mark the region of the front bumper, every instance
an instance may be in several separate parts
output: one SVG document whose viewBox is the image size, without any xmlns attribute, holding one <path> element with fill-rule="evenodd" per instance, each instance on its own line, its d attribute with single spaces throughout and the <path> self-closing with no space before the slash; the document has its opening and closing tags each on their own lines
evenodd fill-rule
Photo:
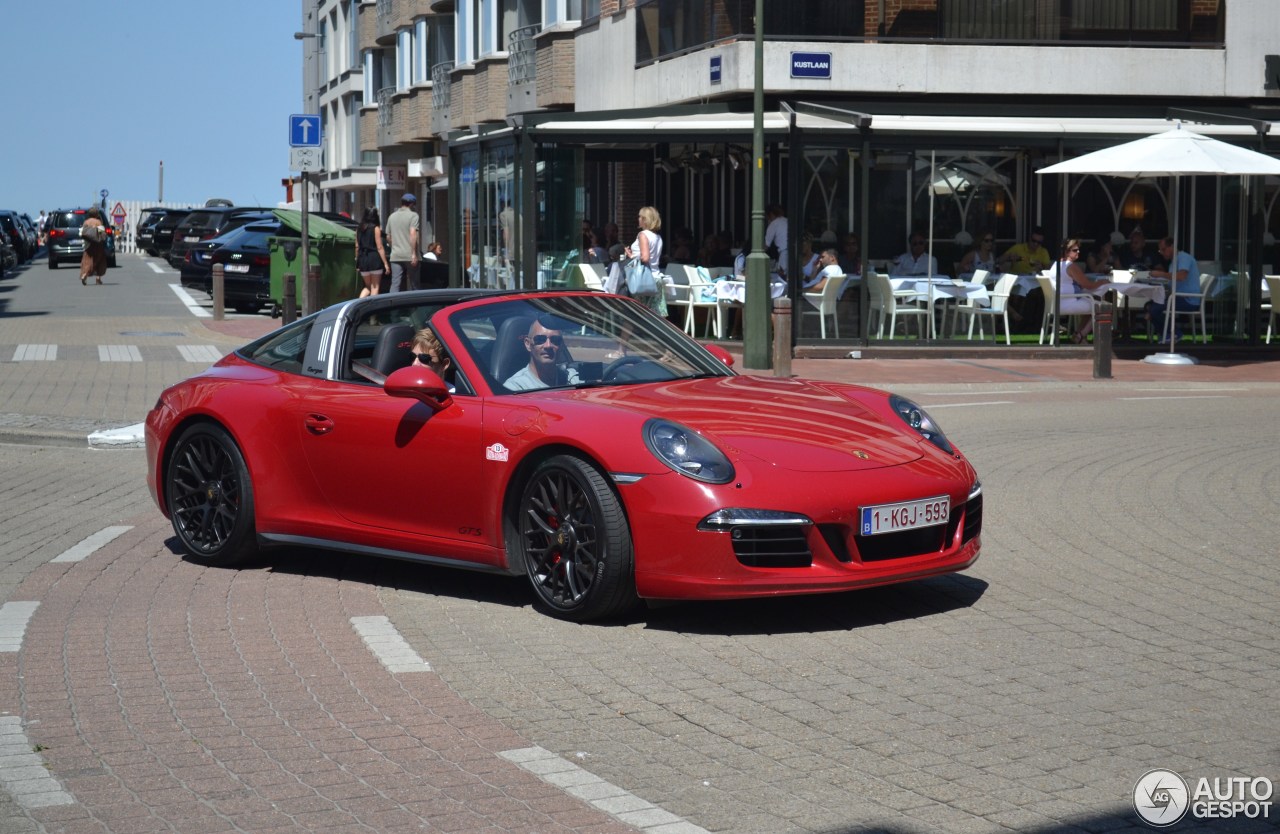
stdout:
<svg viewBox="0 0 1280 834">
<path fill-rule="evenodd" d="M 724 599 L 843 591 L 914 580 L 964 570 L 979 557 L 983 495 L 970 493 L 977 479 L 965 463 L 966 474 L 948 481 L 887 470 L 879 473 L 771 473 L 768 495 L 735 483 L 718 488 L 700 484 L 686 491 L 691 482 L 678 475 L 647 477 L 619 487 L 631 524 L 635 554 L 635 575 L 639 596 L 654 599 Z M 912 531 L 865 537 L 858 530 L 858 508 L 940 495 L 948 494 L 952 507 L 947 523 Z M 808 521 L 796 524 L 737 524 L 721 530 L 699 526 L 712 512 L 728 507 L 781 511 Z"/>
</svg>

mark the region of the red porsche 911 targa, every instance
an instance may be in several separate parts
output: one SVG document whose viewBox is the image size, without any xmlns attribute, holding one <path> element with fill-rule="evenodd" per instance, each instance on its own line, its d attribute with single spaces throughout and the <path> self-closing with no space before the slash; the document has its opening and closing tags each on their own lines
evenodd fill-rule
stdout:
<svg viewBox="0 0 1280 834">
<path fill-rule="evenodd" d="M 436 290 L 375 296 L 336 305 L 247 344 L 205 371 L 164 391 L 146 421 L 149 487 L 190 559 L 210 565 L 241 565 L 268 544 L 315 547 L 528 577 L 540 603 L 555 616 L 581 621 L 619 616 L 642 600 L 711 599 L 832 592 L 900 582 L 963 570 L 979 554 L 983 496 L 975 470 L 918 405 L 890 393 L 848 384 L 736 374 L 726 351 L 702 346 L 631 299 L 589 291 Z"/>
</svg>

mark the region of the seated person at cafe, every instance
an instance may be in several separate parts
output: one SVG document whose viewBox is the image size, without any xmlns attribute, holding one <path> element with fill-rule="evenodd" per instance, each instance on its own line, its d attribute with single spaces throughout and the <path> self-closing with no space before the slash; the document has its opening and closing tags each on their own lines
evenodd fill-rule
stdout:
<svg viewBox="0 0 1280 834">
<path fill-rule="evenodd" d="M 505 388 L 512 391 L 530 390 L 555 386 L 576 384 L 581 381 L 576 369 L 565 366 L 560 362 L 564 336 L 550 319 L 543 317 L 532 321 L 527 334 L 523 338 L 524 347 L 530 354 L 529 364 L 502 382 Z"/>
<path fill-rule="evenodd" d="M 922 233 L 916 232 L 911 235 L 909 241 L 909 250 L 896 258 L 890 270 L 890 274 L 894 276 L 911 276 L 938 275 L 938 266 L 936 258 L 926 251 L 926 241 Z"/>
<path fill-rule="evenodd" d="M 861 275 L 862 269 L 862 261 L 860 249 L 860 239 L 858 234 L 850 232 L 844 236 L 838 260 L 840 267 L 845 275 Z"/>
<path fill-rule="evenodd" d="M 1089 315 L 1082 326 L 1072 334 L 1072 342 L 1082 343 L 1093 327 L 1092 313 L 1096 302 L 1092 299 L 1068 296 L 1091 293 L 1108 283 L 1104 280 L 1095 280 L 1087 276 L 1079 261 L 1081 253 L 1081 241 L 1073 238 L 1063 242 L 1060 274 L 1064 276 L 1061 285 L 1058 311 L 1062 315 Z M 1052 304 L 1054 300 L 1046 298 L 1045 305 Z"/>
<path fill-rule="evenodd" d="M 1113 270 L 1123 268 L 1110 240 L 1101 239 L 1089 254 L 1087 260 L 1088 272 L 1096 274 L 1110 274 Z"/>
<path fill-rule="evenodd" d="M 1172 264 L 1172 268 L 1166 268 L 1162 265 L 1152 269 L 1149 275 L 1160 278 L 1172 278 L 1176 286 L 1176 296 L 1175 309 L 1179 311 L 1195 311 L 1199 309 L 1200 299 L 1194 296 L 1200 292 L 1200 269 L 1194 257 L 1188 252 L 1175 250 L 1172 238 L 1165 237 L 1158 244 L 1159 255 L 1165 263 Z M 1156 330 L 1163 338 L 1167 300 L 1164 304 L 1149 303 L 1147 307 Z M 1182 333 L 1174 333 L 1174 342 L 1182 338 Z"/>
<path fill-rule="evenodd" d="M 816 276 L 820 268 L 820 252 L 814 250 L 814 237 L 806 231 L 801 238 L 798 259 L 798 263 L 800 267 L 800 279 L 803 285 L 807 285 L 816 280 Z"/>
<path fill-rule="evenodd" d="M 822 251 L 818 258 L 819 268 L 811 279 L 806 279 L 802 286 L 805 292 L 814 293 L 822 292 L 828 278 L 845 274 L 838 262 L 838 254 L 835 248 L 827 248 Z"/>
<path fill-rule="evenodd" d="M 1148 271 L 1158 267 L 1162 267 L 1166 264 L 1158 255 L 1147 252 L 1145 235 L 1141 227 L 1135 227 L 1130 233 L 1128 244 L 1118 255 L 1123 268 L 1135 271 Z"/>
<path fill-rule="evenodd" d="M 1022 275 L 1036 274 L 1048 268 L 1052 262 L 1052 256 L 1044 245 L 1045 237 L 1042 227 L 1033 227 L 1027 241 L 1013 245 L 998 259 L 997 264 L 1001 272 L 1010 272 Z"/>
<path fill-rule="evenodd" d="M 994 234 L 988 231 L 981 234 L 973 249 L 966 253 L 959 265 L 960 274 L 969 275 L 978 270 L 985 270 L 989 273 L 997 272 L 997 260 L 994 250 Z"/>
</svg>

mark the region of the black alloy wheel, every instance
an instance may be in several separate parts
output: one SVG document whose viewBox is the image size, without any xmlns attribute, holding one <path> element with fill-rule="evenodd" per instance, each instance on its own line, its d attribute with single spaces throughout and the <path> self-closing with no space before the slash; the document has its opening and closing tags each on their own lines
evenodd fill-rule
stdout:
<svg viewBox="0 0 1280 834">
<path fill-rule="evenodd" d="M 192 560 L 203 564 L 226 567 L 244 563 L 256 555 L 257 543 L 254 525 L 253 490 L 246 464 L 237 445 L 226 431 L 213 424 L 201 423 L 190 426 L 182 433 L 174 447 L 165 475 L 165 495 L 174 530 Z"/>
<path fill-rule="evenodd" d="M 558 455 L 539 464 L 526 483 L 517 509 L 516 528 L 527 574 L 540 601 L 559 617 L 580 622 L 619 616 L 637 605 L 633 569 L 633 551 L 628 522 L 619 500 L 603 475 L 586 461 L 570 455 Z"/>
</svg>

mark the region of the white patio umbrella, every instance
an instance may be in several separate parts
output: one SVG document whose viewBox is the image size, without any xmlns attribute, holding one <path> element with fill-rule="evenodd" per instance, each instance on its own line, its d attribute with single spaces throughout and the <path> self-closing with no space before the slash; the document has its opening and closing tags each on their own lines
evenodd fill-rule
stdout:
<svg viewBox="0 0 1280 834">
<path fill-rule="evenodd" d="M 1187 130 L 1178 125 L 1173 129 L 1067 160 L 1039 169 L 1038 174 L 1080 174 L 1103 175 L 1134 179 L 1143 177 L 1170 176 L 1174 178 L 1173 217 L 1171 223 L 1175 252 L 1178 248 L 1176 239 L 1179 181 L 1182 175 L 1239 176 L 1262 175 L 1280 175 L 1280 160 Z M 1145 361 L 1163 364 L 1195 364 L 1194 358 L 1175 353 L 1172 337 L 1168 353 L 1146 357 Z M 1172 314 L 1176 300 L 1176 280 L 1171 280 L 1167 310 Z"/>
</svg>

